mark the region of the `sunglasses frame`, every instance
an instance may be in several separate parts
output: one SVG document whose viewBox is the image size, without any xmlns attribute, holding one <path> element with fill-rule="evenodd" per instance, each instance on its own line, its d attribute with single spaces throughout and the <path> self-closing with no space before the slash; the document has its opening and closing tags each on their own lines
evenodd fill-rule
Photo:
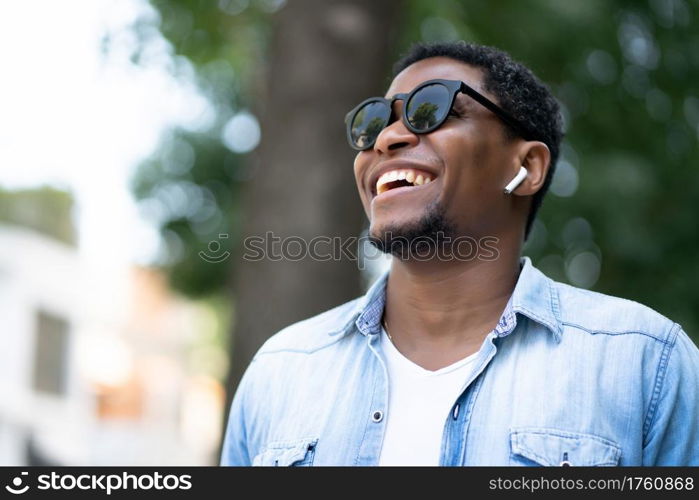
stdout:
<svg viewBox="0 0 699 500">
<path fill-rule="evenodd" d="M 448 109 L 452 109 L 457 93 L 464 93 L 492 112 L 505 123 L 509 126 L 523 138 L 529 141 L 531 134 L 523 124 L 502 108 L 464 82 L 457 80 L 433 79 L 421 83 L 408 93 L 397 93 L 389 99 L 382 97 L 371 97 L 363 101 L 353 108 L 345 117 L 347 139 L 352 148 L 359 151 L 363 151 L 372 148 L 376 141 L 376 137 L 371 143 L 364 147 L 356 146 L 352 137 L 351 125 L 357 114 L 365 105 L 375 102 L 385 104 L 390 112 L 388 119 L 382 130 L 392 123 L 391 117 L 394 115 L 393 104 L 396 100 L 403 100 L 407 104 L 419 90 L 429 85 L 440 84 L 447 88 L 450 93 L 450 97 Z M 449 115 L 448 111 L 437 123 L 423 130 L 415 129 L 408 120 L 406 113 L 402 113 L 402 121 L 408 130 L 416 134 L 425 134 L 433 131 L 443 125 Z"/>
</svg>

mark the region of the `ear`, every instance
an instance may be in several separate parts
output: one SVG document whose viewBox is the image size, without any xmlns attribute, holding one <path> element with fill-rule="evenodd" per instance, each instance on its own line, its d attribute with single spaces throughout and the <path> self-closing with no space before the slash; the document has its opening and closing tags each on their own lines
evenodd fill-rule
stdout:
<svg viewBox="0 0 699 500">
<path fill-rule="evenodd" d="M 527 171 L 527 176 L 511 194 L 522 196 L 527 196 L 532 195 L 539 191 L 543 185 L 550 166 L 550 159 L 551 157 L 549 149 L 543 142 L 537 141 L 526 141 L 521 144 L 518 152 L 519 164 L 513 173 L 513 177 L 519 169 L 519 165 L 524 166 Z"/>
</svg>

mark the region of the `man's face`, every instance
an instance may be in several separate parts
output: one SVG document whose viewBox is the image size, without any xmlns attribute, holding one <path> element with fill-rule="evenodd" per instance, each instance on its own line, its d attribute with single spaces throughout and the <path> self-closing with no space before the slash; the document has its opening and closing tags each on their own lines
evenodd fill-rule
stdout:
<svg viewBox="0 0 699 500">
<path fill-rule="evenodd" d="M 503 230 L 511 214 L 511 207 L 503 190 L 518 165 L 516 141 L 507 139 L 504 126 L 494 114 L 466 95 L 459 93 L 456 98 L 453 113 L 440 128 L 427 134 L 412 134 L 401 121 L 404 100 L 394 102 L 395 120 L 380 133 L 373 148 L 357 153 L 354 164 L 354 172 L 362 203 L 370 220 L 370 236 L 384 241 L 387 231 L 394 236 L 404 235 L 410 239 L 422 234 L 431 236 L 437 229 L 451 236 L 496 236 Z M 481 70 L 451 58 L 435 57 L 414 63 L 396 76 L 387 92 L 386 98 L 398 93 L 407 93 L 424 81 L 437 78 L 463 81 L 496 103 L 496 97 L 483 90 Z M 430 178 L 430 182 L 420 185 L 391 188 L 395 183 L 377 188 L 376 184 L 382 174 L 393 170 L 408 172 Z"/>
</svg>

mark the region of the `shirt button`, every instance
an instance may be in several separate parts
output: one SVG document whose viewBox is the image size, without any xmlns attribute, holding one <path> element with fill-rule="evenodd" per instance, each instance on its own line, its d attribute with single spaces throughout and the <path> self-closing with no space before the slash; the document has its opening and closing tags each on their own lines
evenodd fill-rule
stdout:
<svg viewBox="0 0 699 500">
<path fill-rule="evenodd" d="M 380 422 L 381 421 L 383 417 L 383 413 L 380 411 L 375 411 L 372 416 L 372 420 L 376 423 Z"/>
</svg>

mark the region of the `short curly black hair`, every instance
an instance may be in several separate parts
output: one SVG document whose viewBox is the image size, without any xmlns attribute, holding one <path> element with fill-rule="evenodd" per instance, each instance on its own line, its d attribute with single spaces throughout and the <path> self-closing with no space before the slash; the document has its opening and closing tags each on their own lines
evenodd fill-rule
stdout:
<svg viewBox="0 0 699 500">
<path fill-rule="evenodd" d="M 524 124 L 534 140 L 539 140 L 547 145 L 551 153 L 550 166 L 542 188 L 534 194 L 525 229 L 525 241 L 528 236 L 534 220 L 553 177 L 563 135 L 562 122 L 559 105 L 547 86 L 540 81 L 528 68 L 511 58 L 509 54 L 497 48 L 459 41 L 453 42 L 419 43 L 413 44 L 403 56 L 394 64 L 393 71 L 394 77 L 407 67 L 421 60 L 433 57 L 447 57 L 482 69 L 484 73 L 483 88 L 495 95 L 500 106 Z M 519 135 L 504 123 L 510 137 L 514 138 Z"/>
</svg>

